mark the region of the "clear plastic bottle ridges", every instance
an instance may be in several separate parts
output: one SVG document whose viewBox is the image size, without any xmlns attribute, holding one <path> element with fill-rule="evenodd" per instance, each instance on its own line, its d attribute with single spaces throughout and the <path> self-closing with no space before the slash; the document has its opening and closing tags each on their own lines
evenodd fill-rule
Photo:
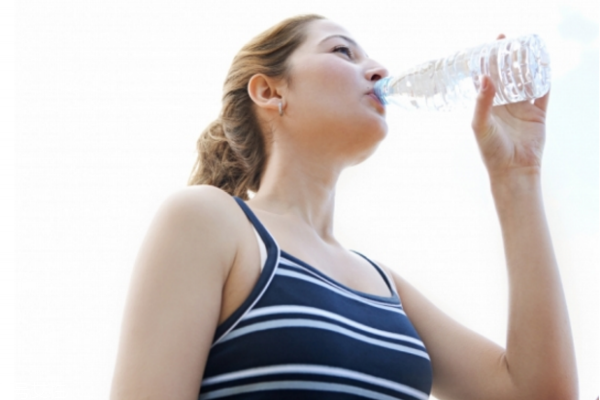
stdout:
<svg viewBox="0 0 600 400">
<path fill-rule="evenodd" d="M 538 98 L 546 94 L 550 86 L 551 73 L 549 56 L 544 43 L 538 35 L 533 34 L 510 39 L 502 39 L 480 46 L 460 51 L 448 57 L 424 63 L 410 69 L 401 74 L 380 79 L 375 85 L 374 92 L 384 104 L 393 103 L 405 109 L 416 110 L 433 110 L 446 111 L 474 104 L 480 85 L 482 75 L 490 76 L 497 89 L 493 105 L 500 105 Z"/>
</svg>

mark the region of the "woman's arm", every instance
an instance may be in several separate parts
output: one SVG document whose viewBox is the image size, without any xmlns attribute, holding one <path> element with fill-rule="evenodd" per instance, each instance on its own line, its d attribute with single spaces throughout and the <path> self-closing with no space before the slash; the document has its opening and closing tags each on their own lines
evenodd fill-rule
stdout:
<svg viewBox="0 0 600 400">
<path fill-rule="evenodd" d="M 121 335 L 111 391 L 111 400 L 158 399 L 197 399 L 206 361 L 220 313 L 222 288 L 235 258 L 238 246 L 235 223 L 230 207 L 236 206 L 230 196 L 218 189 L 204 186 L 187 188 L 169 197 L 159 209 L 148 231 L 137 257 L 131 281 L 121 328 Z"/>
<path fill-rule="evenodd" d="M 509 282 L 509 316 L 505 359 L 514 385 L 529 394 L 531 400 L 537 394 L 540 398 L 577 399 L 577 377 L 574 351 L 568 314 L 558 268 L 554 254 L 543 206 L 539 171 L 534 169 L 528 173 L 521 172 L 492 181 L 492 191 L 502 231 Z"/>
<path fill-rule="evenodd" d="M 492 108 L 495 89 L 492 81 L 486 76 L 484 88 L 479 95 L 472 125 L 484 163 L 488 171 L 493 196 L 502 232 L 509 280 L 509 318 L 506 350 L 452 321 L 397 275 L 393 275 L 407 312 L 430 352 L 434 375 L 434 394 L 442 399 L 478 400 L 482 399 L 577 400 L 578 386 L 574 350 L 566 304 L 544 211 L 540 183 L 541 160 L 545 138 L 545 119 L 549 93 L 531 103 L 527 101 Z"/>
<path fill-rule="evenodd" d="M 492 187 L 503 235 L 509 280 L 509 318 L 506 350 L 452 320 L 394 272 L 389 271 L 393 277 L 407 314 L 425 343 L 432 359 L 434 379 L 433 394 L 441 399 L 472 400 L 487 399 L 526 400 L 576 400 L 578 387 L 574 352 L 566 306 L 542 204 L 539 176 L 533 174 L 529 176 L 516 176 L 504 182 L 495 182 Z"/>
<path fill-rule="evenodd" d="M 544 211 L 540 178 L 542 157 L 545 140 L 545 124 L 550 92 L 532 102 L 526 101 L 492 108 L 496 88 L 489 77 L 485 77 L 477 100 L 472 125 L 481 155 L 490 178 L 491 188 L 502 232 L 509 282 L 509 319 L 505 360 L 512 383 L 525 398 L 576 399 L 578 390 L 577 375 L 573 343 L 565 299 Z"/>
</svg>

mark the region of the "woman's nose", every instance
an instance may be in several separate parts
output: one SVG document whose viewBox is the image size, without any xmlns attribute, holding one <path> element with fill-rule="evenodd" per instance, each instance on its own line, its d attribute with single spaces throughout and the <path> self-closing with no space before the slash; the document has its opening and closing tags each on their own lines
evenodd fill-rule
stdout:
<svg viewBox="0 0 600 400">
<path fill-rule="evenodd" d="M 366 77 L 369 81 L 373 81 L 374 82 L 379 80 L 389 75 L 389 74 L 388 70 L 381 65 L 375 62 L 374 63 L 374 64 L 369 67 L 366 72 Z"/>
</svg>

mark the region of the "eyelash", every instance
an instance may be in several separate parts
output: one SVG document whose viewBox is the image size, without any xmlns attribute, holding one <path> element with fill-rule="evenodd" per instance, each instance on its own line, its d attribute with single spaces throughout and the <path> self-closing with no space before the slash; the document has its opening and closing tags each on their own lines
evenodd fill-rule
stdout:
<svg viewBox="0 0 600 400">
<path fill-rule="evenodd" d="M 345 46 L 336 46 L 333 51 L 335 52 L 339 52 L 340 50 L 344 50 L 346 51 L 346 55 L 350 58 L 353 58 L 353 53 L 351 49 L 349 47 Z"/>
</svg>

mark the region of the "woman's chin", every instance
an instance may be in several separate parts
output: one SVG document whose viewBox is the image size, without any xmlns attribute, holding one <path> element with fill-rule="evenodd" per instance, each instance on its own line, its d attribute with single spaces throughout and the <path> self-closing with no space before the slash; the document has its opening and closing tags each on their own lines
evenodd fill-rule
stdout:
<svg viewBox="0 0 600 400">
<path fill-rule="evenodd" d="M 357 155 L 352 165 L 357 165 L 369 158 L 377 149 L 381 143 L 387 135 L 387 124 L 380 129 L 376 129 L 370 130 L 368 135 L 363 136 L 364 140 L 361 147 L 361 151 Z M 366 138 L 370 139 L 367 142 Z"/>
<path fill-rule="evenodd" d="M 387 136 L 388 128 L 387 122 L 384 117 L 383 117 L 376 122 L 375 126 L 373 126 L 370 130 L 372 133 L 372 137 L 379 142 L 383 140 Z"/>
<path fill-rule="evenodd" d="M 353 166 L 357 165 L 361 163 L 366 160 L 373 155 L 379 146 L 380 141 L 377 144 L 368 149 L 366 149 L 359 155 L 358 155 L 350 165 Z"/>
</svg>

